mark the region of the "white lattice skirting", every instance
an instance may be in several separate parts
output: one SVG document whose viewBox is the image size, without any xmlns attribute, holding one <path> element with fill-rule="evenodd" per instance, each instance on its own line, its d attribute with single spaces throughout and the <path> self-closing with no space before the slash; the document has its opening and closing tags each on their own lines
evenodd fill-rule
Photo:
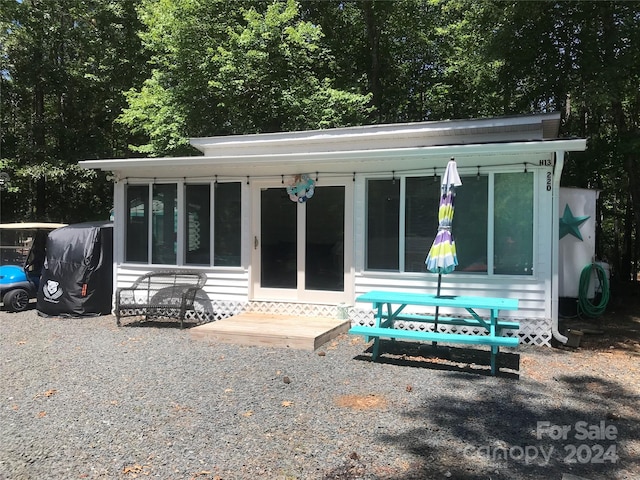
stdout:
<svg viewBox="0 0 640 480">
<path fill-rule="evenodd" d="M 218 320 L 242 313 L 257 313 L 287 315 L 295 315 L 303 317 L 320 317 L 343 318 L 346 320 L 348 313 L 345 307 L 338 305 L 322 305 L 293 303 L 271 302 L 245 302 L 223 301 L 212 301 L 201 298 L 196 300 L 193 311 L 188 311 L 185 317 L 188 320 L 195 320 L 201 323 L 205 323 Z"/>
<path fill-rule="evenodd" d="M 285 315 L 297 315 L 301 317 L 326 317 L 347 319 L 354 325 L 374 326 L 374 312 L 370 309 L 361 309 L 344 305 L 328 305 L 274 302 L 253 302 L 211 301 L 205 297 L 196 301 L 194 311 L 187 312 L 185 319 L 201 323 L 205 323 L 222 319 L 245 312 Z M 551 319 L 515 319 L 510 317 L 509 321 L 518 321 L 520 325 L 520 330 L 504 332 L 508 335 L 520 337 L 520 343 L 538 346 L 550 346 L 552 324 Z M 438 325 L 438 331 L 448 333 L 482 334 L 483 329 L 463 326 Z M 418 330 L 433 329 L 433 325 L 420 322 L 398 321 L 395 326 L 399 328 Z"/>
</svg>

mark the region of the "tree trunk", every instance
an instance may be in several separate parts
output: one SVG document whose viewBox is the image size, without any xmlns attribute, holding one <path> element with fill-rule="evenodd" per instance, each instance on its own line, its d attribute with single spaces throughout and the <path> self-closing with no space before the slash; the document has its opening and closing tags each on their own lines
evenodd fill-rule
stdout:
<svg viewBox="0 0 640 480">
<path fill-rule="evenodd" d="M 630 232 L 638 232 L 640 223 L 640 160 L 636 154 L 630 152 L 626 154 L 624 164 L 629 184 L 629 194 L 632 214 L 628 216 L 629 228 Z M 631 260 L 635 261 L 638 259 L 634 256 Z M 631 272 L 631 267 L 629 264 L 630 274 Z M 630 245 L 631 252 L 634 252 Z"/>
<path fill-rule="evenodd" d="M 44 88 L 40 73 L 36 71 L 36 80 L 34 88 L 34 103 L 33 144 L 33 163 L 36 165 L 41 165 L 45 163 L 46 155 L 46 141 L 44 113 Z M 44 176 L 36 177 L 35 205 L 34 218 L 37 220 L 45 220 L 47 213 L 47 203 Z"/>
<path fill-rule="evenodd" d="M 633 208 L 631 196 L 628 195 L 626 206 L 623 239 L 623 248 L 620 269 L 620 278 L 627 283 L 631 278 L 631 265 L 633 258 L 632 251 L 633 253 L 633 248 L 632 233 L 634 229 L 633 226 Z"/>
<path fill-rule="evenodd" d="M 381 75 L 380 52 L 380 26 L 378 25 L 374 10 L 374 1 L 364 1 L 362 5 L 367 34 L 370 58 L 369 72 L 369 88 L 372 93 L 373 99 L 372 101 L 377 110 L 378 120 L 380 120 L 382 109 L 382 90 Z"/>
</svg>

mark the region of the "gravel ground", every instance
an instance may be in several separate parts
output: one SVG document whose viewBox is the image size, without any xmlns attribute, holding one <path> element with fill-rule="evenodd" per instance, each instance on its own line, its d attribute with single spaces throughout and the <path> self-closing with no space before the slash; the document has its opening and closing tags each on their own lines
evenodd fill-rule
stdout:
<svg viewBox="0 0 640 480">
<path fill-rule="evenodd" d="M 503 369 L 498 377 L 488 376 L 488 352 L 453 348 L 425 346 L 420 348 L 398 342 L 403 349 L 373 364 L 361 339 L 344 335 L 313 352 L 219 344 L 190 339 L 188 329 L 152 327 L 116 327 L 112 316 L 83 319 L 46 319 L 32 310 L 18 314 L 0 312 L 0 435 L 0 479 L 160 478 L 165 479 L 445 479 L 569 479 L 572 475 L 589 479 L 640 479 L 640 428 L 638 351 L 618 348 L 579 350 L 524 347 L 503 354 Z"/>
</svg>

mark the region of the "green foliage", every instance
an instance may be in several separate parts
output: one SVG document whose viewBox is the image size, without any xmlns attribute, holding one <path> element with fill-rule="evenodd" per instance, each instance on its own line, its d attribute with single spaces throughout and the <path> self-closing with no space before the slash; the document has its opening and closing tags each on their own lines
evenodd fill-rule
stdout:
<svg viewBox="0 0 640 480">
<path fill-rule="evenodd" d="M 451 0 L 433 3 L 441 6 L 448 21 L 437 30 L 445 41 L 439 51 L 445 51 L 443 77 L 448 97 L 457 102 L 452 117 L 552 111 L 563 112 L 562 135 L 588 138 L 588 151 L 569 155 L 563 173 L 563 185 L 600 189 L 603 221 L 597 253 L 612 262 L 615 271 L 624 279 L 630 278 L 631 259 L 639 257 L 640 251 L 631 252 L 640 224 L 640 158 L 637 142 L 640 132 L 640 12 L 638 2 L 475 2 L 471 0 Z"/>
<path fill-rule="evenodd" d="M 278 0 L 267 2 L 260 0 L 59 0 L 55 2 L 0 0 L 0 167 L 12 180 L 0 196 L 1 220 L 53 219 L 73 222 L 106 215 L 111 206 L 110 187 L 104 176 L 77 169 L 77 160 L 142 155 L 192 154 L 187 137 L 324 128 L 380 122 L 386 123 L 562 111 L 561 135 L 588 138 L 588 151 L 568 156 L 563 175 L 563 185 L 601 189 L 602 226 L 600 255 L 608 257 L 619 272 L 640 256 L 637 226 L 640 222 L 640 9 L 638 2 L 419 0 Z"/>
<path fill-rule="evenodd" d="M 82 169 L 76 164 L 67 165 L 63 167 L 49 163 L 30 165 L 21 165 L 15 160 L 3 159 L 0 163 L 0 170 L 8 176 L 8 182 L 0 193 L 0 205 L 2 213 L 0 222 L 5 223 L 20 221 L 36 220 L 75 223 L 80 221 L 101 220 L 107 219 L 111 208 L 112 186 L 104 173 Z M 44 215 L 36 211 L 36 198 L 33 193 L 39 180 L 44 186 L 44 195 L 54 200 Z"/>
<path fill-rule="evenodd" d="M 133 1 L 63 0 L 52 2 L 25 0 L 21 2 L 3 0 L 0 16 L 0 102 L 2 135 L 0 153 L 9 163 L 12 186 L 2 197 L 2 221 L 53 218 L 68 222 L 80 221 L 90 217 L 109 215 L 111 192 L 102 183 L 105 178 L 79 171 L 76 162 L 81 159 L 118 156 L 126 152 L 128 133 L 113 124 L 125 101 L 121 91 L 129 88 L 144 70 L 137 34 L 138 28 Z M 90 206 L 96 210 L 69 209 L 66 202 L 73 197 L 82 205 Z M 78 188 L 73 188 L 65 183 L 77 182 Z"/>
<path fill-rule="evenodd" d="M 143 134 L 149 139 L 148 143 L 132 148 L 136 151 L 152 155 L 163 155 L 190 152 L 187 135 L 195 136 L 283 131 L 360 124 L 365 122 L 370 111 L 368 96 L 359 94 L 354 90 L 336 89 L 331 78 L 320 76 L 319 72 L 327 72 L 327 64 L 333 60 L 329 52 L 322 44 L 322 31 L 320 26 L 301 20 L 298 4 L 293 0 L 269 4 L 246 2 L 233 4 L 233 12 L 227 3 L 217 1 L 185 2 L 163 0 L 158 2 L 145 1 L 140 14 L 148 29 L 143 38 L 154 60 L 153 74 L 140 89 L 132 89 L 127 94 L 128 106 L 118 120 L 134 132 Z"/>
<path fill-rule="evenodd" d="M 129 145 L 132 151 L 152 156 L 167 152 L 180 153 L 190 150 L 186 133 L 184 115 L 180 115 L 180 108 L 173 99 L 171 89 L 164 86 L 162 80 L 164 76 L 158 71 L 154 71 L 152 77 L 144 82 L 141 90 L 131 89 L 125 94 L 129 107 L 124 110 L 118 121 L 129 127 L 132 133 L 150 138 L 150 143 L 139 146 Z"/>
<path fill-rule="evenodd" d="M 218 105 L 228 122 L 228 133 L 269 132 L 361 124 L 367 119 L 369 97 L 349 91 L 342 91 L 332 87 L 332 79 L 319 77 L 316 69 L 329 62 L 331 58 L 327 49 L 321 46 L 322 31 L 319 26 L 299 20 L 298 5 L 292 0 L 286 3 L 276 2 L 268 6 L 264 15 L 253 9 L 247 10 L 244 17 L 246 24 L 236 30 L 228 29 L 229 39 L 226 44 L 211 50 L 211 79 L 208 86 L 219 100 Z"/>
</svg>

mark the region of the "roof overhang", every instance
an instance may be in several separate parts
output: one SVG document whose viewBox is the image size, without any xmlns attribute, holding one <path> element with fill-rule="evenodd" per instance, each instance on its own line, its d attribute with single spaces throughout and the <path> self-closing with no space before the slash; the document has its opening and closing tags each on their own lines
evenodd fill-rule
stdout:
<svg viewBox="0 0 640 480">
<path fill-rule="evenodd" d="M 79 163 L 81 167 L 112 172 L 119 178 L 189 178 L 218 175 L 223 176 L 260 176 L 316 172 L 336 174 L 423 170 L 444 167 L 449 157 L 455 157 L 459 168 L 483 166 L 494 166 L 515 164 L 525 162 L 534 162 L 538 155 L 542 160 L 559 151 L 567 152 L 584 151 L 586 147 L 586 139 L 555 139 L 543 140 L 402 147 L 355 149 L 341 149 L 318 151 L 311 149 L 306 151 L 274 152 L 257 153 L 237 151 L 231 154 L 178 157 L 112 159 L 106 160 L 87 160 Z"/>
<path fill-rule="evenodd" d="M 67 224 L 59 223 L 53 223 L 31 222 L 27 222 L 23 223 L 12 223 L 0 224 L 0 229 L 5 230 L 28 230 L 43 229 L 52 230 L 63 227 L 67 226 Z"/>
</svg>

